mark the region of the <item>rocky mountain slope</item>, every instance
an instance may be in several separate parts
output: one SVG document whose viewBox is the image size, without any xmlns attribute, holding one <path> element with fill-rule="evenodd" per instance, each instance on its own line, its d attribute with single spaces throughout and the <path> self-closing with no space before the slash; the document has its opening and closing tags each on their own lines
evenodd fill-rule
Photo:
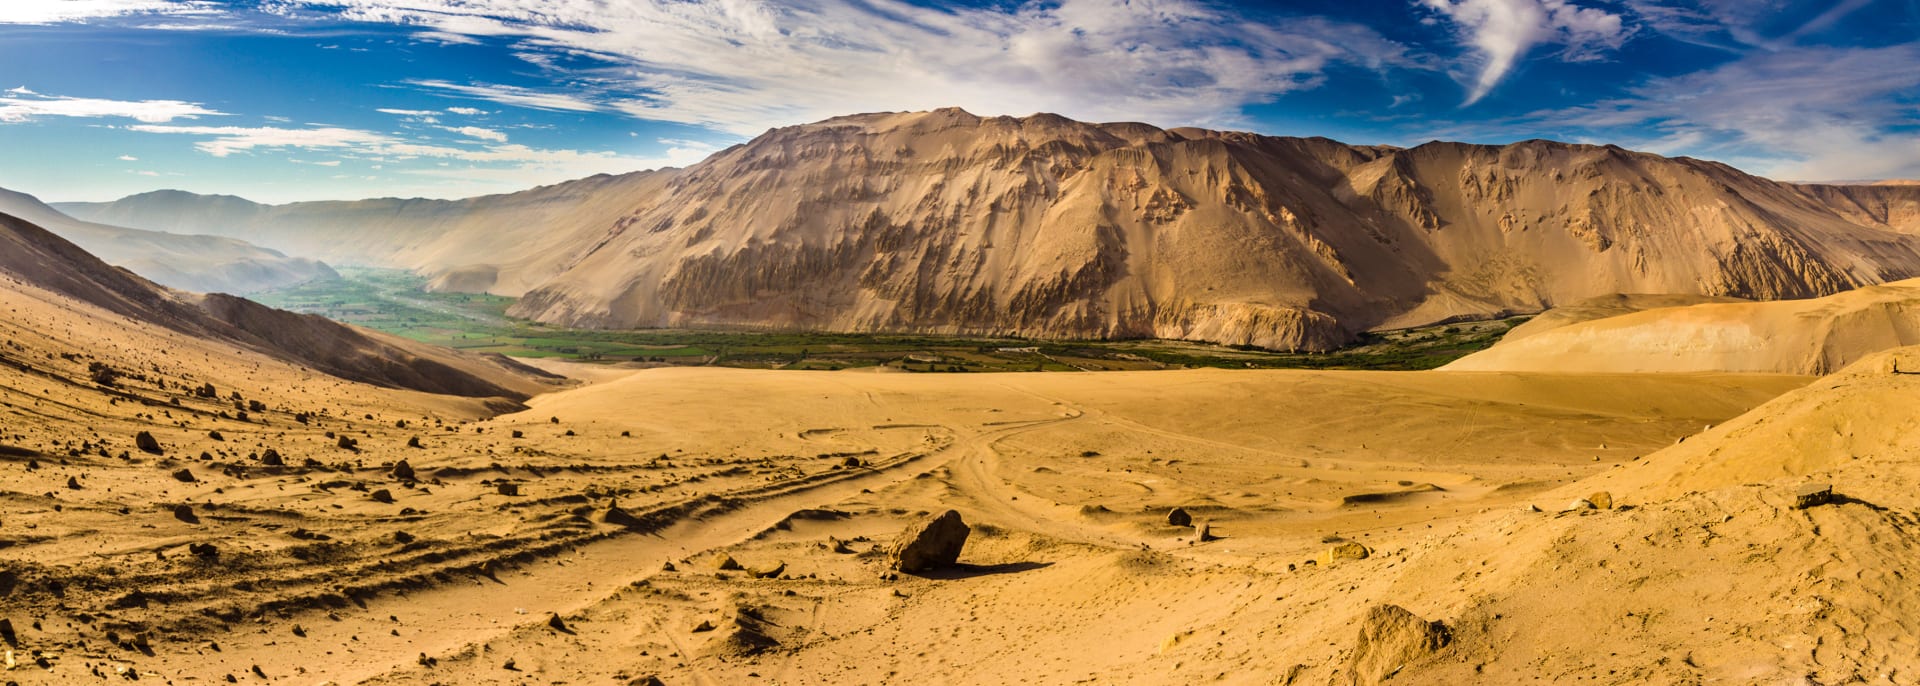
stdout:
<svg viewBox="0 0 1920 686">
<path fill-rule="evenodd" d="M 1920 344 L 1920 278 L 1873 286 L 1815 299 L 1769 302 L 1711 302 L 1615 312 L 1591 304 L 1549 312 L 1515 330 L 1493 347 L 1445 366 L 1450 371 L 1667 372 L 1736 371 L 1819 375 L 1831 373 L 1881 350 Z M 1640 298 L 1634 302 L 1660 303 L 1672 299 Z"/>
<path fill-rule="evenodd" d="M 1048 337 L 1163 337 L 1314 351 L 1340 345 L 1360 331 L 1543 309 L 1610 293 L 1671 293 L 1763 299 L 1805 298 L 1920 274 L 1920 188 L 1806 186 L 1768 181 L 1717 163 L 1543 140 L 1491 146 L 1435 142 L 1407 149 L 1129 123 L 1089 124 L 1050 115 L 986 118 L 949 110 L 858 115 L 774 130 L 683 170 L 596 179 L 458 203 L 392 200 L 248 209 L 154 197 L 70 210 L 83 216 L 218 231 L 192 218 L 221 216 L 270 245 L 295 248 L 293 234 L 436 276 L 438 287 L 526 295 L 512 314 L 550 323 L 603 328 L 678 326 L 996 334 Z M 457 216 L 498 207 L 516 208 L 508 219 Z"/>
<path fill-rule="evenodd" d="M 123 269 L 108 265 L 72 243 L 24 220 L 0 213 L 0 274 L 8 278 L 6 290 L 37 300 L 55 299 L 54 305 L 82 312 L 108 313 L 130 324 L 161 328 L 216 347 L 232 346 L 339 378 L 379 386 L 441 394 L 521 400 L 550 387 L 548 375 L 501 358 L 485 358 L 419 344 L 399 338 L 342 325 L 320 317 L 282 311 L 224 294 L 199 295 L 166 290 Z"/>
<path fill-rule="evenodd" d="M 326 263 L 265 249 L 236 238 L 133 229 L 76 220 L 26 194 L 0 189 L 0 211 L 44 227 L 108 262 L 126 268 L 163 285 L 188 291 L 245 294 L 321 279 L 339 278 Z"/>
</svg>

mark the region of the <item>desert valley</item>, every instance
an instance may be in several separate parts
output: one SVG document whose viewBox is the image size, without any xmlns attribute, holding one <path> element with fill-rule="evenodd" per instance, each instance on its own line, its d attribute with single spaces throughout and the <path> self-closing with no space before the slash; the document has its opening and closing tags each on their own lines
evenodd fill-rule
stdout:
<svg viewBox="0 0 1920 686">
<path fill-rule="evenodd" d="M 1421 0 L 1393 3 L 981 0 L 9 0 L 0 3 L 0 566 L 0 686 L 130 683 L 607 686 L 915 684 L 1670 684 L 1919 685 L 1920 466 L 1920 6 L 1886 0 Z"/>
</svg>

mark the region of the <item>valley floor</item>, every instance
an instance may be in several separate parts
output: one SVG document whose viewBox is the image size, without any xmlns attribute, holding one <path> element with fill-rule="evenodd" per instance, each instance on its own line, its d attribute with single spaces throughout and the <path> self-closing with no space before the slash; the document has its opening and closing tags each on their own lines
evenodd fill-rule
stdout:
<svg viewBox="0 0 1920 686">
<path fill-rule="evenodd" d="M 1808 377 L 1753 375 L 1591 375 L 1197 370 L 1150 372 L 946 375 L 683 368 L 628 370 L 545 363 L 590 383 L 533 398 L 524 411 L 495 416 L 468 402 L 340 384 L 298 385 L 293 370 L 257 369 L 246 392 L 270 407 L 239 422 L 221 398 L 134 389 L 146 404 L 56 380 L 86 365 L 25 354 L 27 339 L 4 370 L 4 495 L 0 497 L 0 616 L 12 620 L 19 683 L 72 683 L 134 675 L 163 683 L 641 683 L 652 674 L 667 683 L 1322 683 L 1345 674 L 1359 620 L 1378 603 L 1453 622 L 1485 606 L 1458 577 L 1515 575 L 1522 551 L 1487 560 L 1435 562 L 1494 521 L 1559 529 L 1583 520 L 1649 516 L 1623 509 L 1561 516 L 1567 483 L 1640 467 L 1643 457 L 1802 385 Z M 957 569 L 888 579 L 880 549 L 914 518 L 951 507 L 976 528 Z M 1585 659 L 1484 651 L 1452 658 L 1509 678 L 1610 673 Z M 1210 522 L 1216 541 L 1165 521 L 1174 506 Z M 1365 544 L 1371 557 L 1320 563 L 1328 549 L 1347 540 Z M 141 453 L 132 436 L 153 432 L 164 454 Z M 1653 673 L 1618 670 L 1601 681 L 1635 683 Z M 732 555 L 747 571 L 716 570 L 715 553 Z M 1644 658 L 1649 647 L 1620 646 L 1613 653 Z"/>
</svg>

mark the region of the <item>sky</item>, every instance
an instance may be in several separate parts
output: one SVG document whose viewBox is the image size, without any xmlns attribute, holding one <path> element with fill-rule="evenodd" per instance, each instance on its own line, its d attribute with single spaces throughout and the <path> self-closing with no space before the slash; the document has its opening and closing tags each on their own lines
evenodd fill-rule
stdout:
<svg viewBox="0 0 1920 686">
<path fill-rule="evenodd" d="M 1498 144 L 1532 138 L 1597 143 L 1718 160 L 1774 179 L 1810 181 L 1920 178 L 1920 0 L 1307 0 L 1261 3 L 1190 0 L 1069 0 L 948 3 L 877 0 L 0 0 L 0 186 L 54 201 L 105 200 L 161 188 L 236 195 L 263 202 L 398 196 L 452 198 L 517 190 L 596 174 L 688 165 L 767 130 L 851 113 L 960 107 L 980 115 L 1055 113 L 1086 121 L 1138 121 L 1406 146 L 1439 139 Z"/>
</svg>

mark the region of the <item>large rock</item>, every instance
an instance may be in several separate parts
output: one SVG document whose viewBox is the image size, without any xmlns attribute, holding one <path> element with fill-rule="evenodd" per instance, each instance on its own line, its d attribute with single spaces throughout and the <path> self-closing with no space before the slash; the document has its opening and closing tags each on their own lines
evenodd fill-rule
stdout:
<svg viewBox="0 0 1920 686">
<path fill-rule="evenodd" d="M 1442 622 L 1425 620 L 1396 605 L 1384 604 L 1373 607 L 1364 619 L 1352 654 L 1345 671 L 1350 683 L 1359 686 L 1377 684 L 1391 678 L 1408 665 L 1442 650 L 1451 643 L 1451 632 Z"/>
<path fill-rule="evenodd" d="M 163 454 L 162 447 L 155 437 L 149 432 L 141 431 L 135 436 L 136 447 L 141 451 L 153 454 Z"/>
<path fill-rule="evenodd" d="M 918 572 L 955 564 L 971 531 L 957 511 L 949 510 L 936 516 L 930 517 L 909 527 L 892 546 L 890 553 L 893 568 L 903 572 Z"/>
</svg>

